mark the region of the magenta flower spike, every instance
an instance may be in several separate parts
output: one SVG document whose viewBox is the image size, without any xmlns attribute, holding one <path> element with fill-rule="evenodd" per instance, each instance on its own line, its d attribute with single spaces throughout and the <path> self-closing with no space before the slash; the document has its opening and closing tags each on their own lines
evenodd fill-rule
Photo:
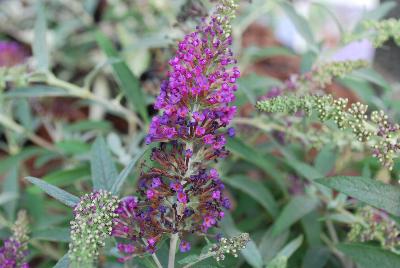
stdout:
<svg viewBox="0 0 400 268">
<path fill-rule="evenodd" d="M 124 261 L 132 257 L 146 253 L 155 253 L 158 243 L 165 236 L 171 236 L 171 248 L 174 252 L 178 238 L 182 240 L 179 246 L 181 252 L 190 251 L 190 244 L 184 239 L 192 233 L 206 234 L 210 228 L 218 226 L 218 222 L 224 217 L 224 209 L 230 209 L 230 201 L 224 194 L 224 186 L 216 170 L 210 167 L 210 161 L 225 157 L 228 153 L 225 147 L 227 137 L 235 134 L 234 128 L 227 128 L 236 111 L 236 107 L 231 105 L 235 98 L 234 93 L 237 89 L 237 79 L 241 76 L 230 48 L 232 41 L 230 23 L 237 6 L 233 0 L 222 0 L 211 17 L 204 19 L 194 32 L 189 34 L 179 43 L 176 54 L 169 62 L 171 70 L 167 73 L 167 79 L 162 83 L 159 95 L 155 103 L 155 108 L 160 110 L 160 115 L 154 117 L 150 125 L 149 133 L 146 139 L 147 143 L 160 142 L 160 146 L 152 150 L 151 159 L 157 165 L 145 166 L 138 183 L 138 197 L 128 197 L 122 200 L 117 211 L 118 216 L 115 220 L 113 235 L 121 240 L 118 248 L 122 256 L 119 260 Z"/>
</svg>

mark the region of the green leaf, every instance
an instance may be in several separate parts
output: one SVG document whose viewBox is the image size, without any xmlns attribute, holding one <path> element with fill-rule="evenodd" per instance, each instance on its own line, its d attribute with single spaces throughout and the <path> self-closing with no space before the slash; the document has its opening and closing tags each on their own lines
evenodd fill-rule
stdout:
<svg viewBox="0 0 400 268">
<path fill-rule="evenodd" d="M 251 163 L 255 165 L 261 169 L 266 173 L 271 176 L 280 187 L 283 191 L 287 190 L 284 184 L 283 179 L 282 181 L 283 176 L 279 170 L 264 157 L 260 153 L 237 138 L 229 138 L 226 145 L 228 149 L 245 160 L 246 161 Z"/>
<path fill-rule="evenodd" d="M 250 240 L 247 245 L 245 249 L 241 250 L 241 253 L 249 264 L 253 266 L 253 267 L 260 268 L 263 266 L 263 262 L 262 257 L 256 245 L 253 240 Z M 221 222 L 221 227 L 228 236 L 232 237 L 240 234 L 241 233 L 236 227 L 234 224 L 232 217 L 228 213 Z"/>
<path fill-rule="evenodd" d="M 65 126 L 65 129 L 71 132 L 91 131 L 94 130 L 110 131 L 112 129 L 112 125 L 110 122 L 106 121 L 101 121 L 85 120 L 81 120 L 81 121 L 74 123 Z"/>
<path fill-rule="evenodd" d="M 94 189 L 99 190 L 97 189 L 102 189 L 110 191 L 113 185 L 114 181 L 117 177 L 117 171 L 115 166 L 112 160 L 110 153 L 104 140 L 102 137 L 98 137 L 95 141 L 92 146 L 91 153 L 91 172 Z"/>
<path fill-rule="evenodd" d="M 363 244 L 341 244 L 337 246 L 337 248 L 356 262 L 360 267 L 367 268 L 389 268 L 400 267 L 400 256 L 389 251 L 381 249 L 382 248 Z"/>
<path fill-rule="evenodd" d="M 312 31 L 308 22 L 304 17 L 297 13 L 292 4 L 287 2 L 280 2 L 279 4 L 289 18 L 292 22 L 294 26 L 307 43 L 308 44 L 313 46 L 316 47 L 315 44 L 316 44 Z"/>
<path fill-rule="evenodd" d="M 59 148 L 63 153 L 71 155 L 82 154 L 87 152 L 90 150 L 90 146 L 86 143 L 82 141 L 78 140 L 63 140 L 65 141 L 60 141 L 55 144 L 57 148 Z"/>
<path fill-rule="evenodd" d="M 298 174 L 311 181 L 317 178 L 319 178 L 323 177 L 323 174 L 318 170 L 312 166 L 297 159 L 289 149 L 282 146 L 278 143 L 275 140 L 273 143 L 275 147 L 280 150 L 286 160 L 285 162 L 297 172 Z"/>
<path fill-rule="evenodd" d="M 35 118 L 34 120 L 30 105 L 27 99 L 26 98 L 22 98 L 22 99 L 15 100 L 16 111 L 15 112 L 15 117 L 27 131 L 32 132 L 34 131 Z"/>
<path fill-rule="evenodd" d="M 68 206 L 73 207 L 79 202 L 79 198 L 57 187 L 47 183 L 44 181 L 40 179 L 32 177 L 26 177 L 25 179 L 42 189 L 44 191 L 51 196 L 56 199 Z"/>
<path fill-rule="evenodd" d="M 278 214 L 278 206 L 270 190 L 266 187 L 259 181 L 252 180 L 244 176 L 235 176 L 224 179 L 225 183 L 233 187 L 246 193 L 254 199 L 269 212 L 274 219 Z"/>
<path fill-rule="evenodd" d="M 331 171 L 334 166 L 336 162 L 336 154 L 334 151 L 332 146 L 324 146 L 318 154 L 315 160 L 315 168 L 320 172 L 323 174 L 327 174 L 330 170 Z"/>
<path fill-rule="evenodd" d="M 70 266 L 70 261 L 68 255 L 69 254 L 65 254 L 56 264 L 53 268 L 69 268 Z"/>
<path fill-rule="evenodd" d="M 317 207 L 318 203 L 317 199 L 306 196 L 296 196 L 291 199 L 289 203 L 284 207 L 282 212 L 277 219 L 273 226 L 272 231 L 273 235 L 278 235 L 289 228 L 291 226 L 303 217 L 312 211 Z"/>
<path fill-rule="evenodd" d="M 140 153 L 138 153 L 121 172 L 115 180 L 112 186 L 111 187 L 111 191 L 113 194 L 117 194 L 120 192 L 121 188 L 127 177 L 132 170 L 134 166 L 135 166 L 137 162 L 142 156 L 144 152 Z"/>
<path fill-rule="evenodd" d="M 48 71 L 49 67 L 49 56 L 46 38 L 47 25 L 46 18 L 45 8 L 41 0 L 38 0 L 36 6 L 36 13 L 37 11 L 34 30 L 33 53 L 37 63 L 37 69 L 40 71 Z"/>
<path fill-rule="evenodd" d="M 193 254 L 188 256 L 187 256 L 178 261 L 179 264 L 187 264 L 197 261 L 199 258 L 199 256 L 195 254 Z"/>
<path fill-rule="evenodd" d="M 14 166 L 10 171 L 5 178 L 3 186 L 3 192 L 10 193 L 18 197 L 19 191 L 18 170 L 18 166 Z M 18 205 L 17 200 L 12 200 L 5 204 L 4 203 L 4 208 L 7 215 L 7 218 L 12 222 L 14 221 L 15 217 L 16 210 Z"/>
<path fill-rule="evenodd" d="M 69 169 L 57 170 L 53 172 L 49 173 L 45 176 L 43 178 L 45 181 L 57 186 L 64 186 L 69 185 L 73 182 L 80 179 L 87 177 L 87 179 L 90 175 L 90 169 L 88 164 L 84 163 L 83 165 L 78 165 L 73 168 Z"/>
<path fill-rule="evenodd" d="M 303 235 L 299 235 L 298 237 L 287 244 L 278 254 L 278 256 L 284 256 L 288 258 L 290 258 L 297 249 L 299 249 L 303 242 Z"/>
<path fill-rule="evenodd" d="M 315 180 L 315 182 L 334 189 L 345 194 L 353 197 L 372 206 L 386 211 L 396 216 L 400 216 L 400 208 L 399 204 L 400 198 L 400 188 L 396 186 L 388 185 L 372 179 L 360 177 L 339 176 L 337 177 L 324 178 Z"/>
<path fill-rule="evenodd" d="M 0 173 L 5 173 L 16 165 L 17 165 L 22 161 L 24 161 L 35 155 L 38 155 L 44 152 L 48 152 L 46 150 L 36 147 L 24 147 L 19 153 L 3 158 L 1 158 L 0 165 Z"/>
<path fill-rule="evenodd" d="M 285 244 L 289 236 L 289 232 L 287 231 L 283 232 L 277 236 L 272 235 L 271 229 L 269 229 L 262 238 L 259 246 L 259 250 L 263 258 L 264 263 L 269 263 L 278 253 L 283 247 Z"/>
<path fill-rule="evenodd" d="M 276 256 L 268 265 L 267 268 L 286 268 L 287 266 L 287 262 L 291 255 L 300 247 L 303 242 L 303 237 L 304 236 L 300 235 L 285 246 Z"/>
<path fill-rule="evenodd" d="M 309 52 L 304 53 L 301 58 L 300 69 L 301 74 L 304 74 L 311 71 L 313 66 L 317 59 L 318 55 L 312 51 L 307 51 Z"/>
<path fill-rule="evenodd" d="M 320 236 L 321 231 L 322 228 L 321 223 L 319 220 L 320 215 L 319 215 L 318 211 L 315 210 L 310 213 L 306 215 L 301 219 L 301 223 L 308 245 L 313 246 L 320 246 L 322 243 Z"/>
<path fill-rule="evenodd" d="M 0 206 L 4 204 L 14 200 L 19 196 L 14 193 L 6 192 L 4 192 L 0 194 Z"/>
<path fill-rule="evenodd" d="M 70 94 L 64 89 L 60 88 L 41 85 L 39 86 L 21 87 L 13 89 L 4 93 L 3 96 L 6 98 L 30 98 L 51 97 L 57 97 L 68 96 L 72 95 Z"/>
<path fill-rule="evenodd" d="M 125 95 L 136 111 L 141 115 L 145 122 L 149 122 L 149 119 L 146 106 L 146 102 L 139 80 L 137 79 L 124 61 L 121 61 L 112 63 L 112 67 L 115 74 Z M 118 58 L 118 54 L 113 45 L 111 41 L 101 32 L 97 32 L 96 37 L 98 43 L 101 48 L 109 58 Z"/>
<path fill-rule="evenodd" d="M 284 256 L 276 256 L 267 266 L 267 268 L 286 268 L 287 266 L 288 258 Z"/>
<path fill-rule="evenodd" d="M 390 91 L 391 89 L 391 85 L 386 81 L 384 77 L 373 69 L 371 68 L 365 68 L 357 70 L 356 70 L 349 75 L 350 78 L 357 79 L 361 81 L 367 81 L 381 87 L 386 91 Z"/>
<path fill-rule="evenodd" d="M 48 228 L 40 230 L 32 231 L 30 238 L 32 239 L 48 241 L 61 242 L 70 242 L 70 229 L 68 228 L 61 228 L 51 227 L 53 228 Z"/>
<path fill-rule="evenodd" d="M 325 247 L 317 246 L 318 247 L 313 247 L 308 249 L 303 259 L 302 266 L 304 268 L 322 268 L 326 267 L 326 264 L 331 254 L 329 249 Z"/>
</svg>

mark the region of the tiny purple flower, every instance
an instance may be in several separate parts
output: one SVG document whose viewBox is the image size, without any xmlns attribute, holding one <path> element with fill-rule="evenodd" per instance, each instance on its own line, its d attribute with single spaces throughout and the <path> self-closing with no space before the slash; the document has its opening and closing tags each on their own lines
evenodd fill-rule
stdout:
<svg viewBox="0 0 400 268">
<path fill-rule="evenodd" d="M 190 251 L 191 247 L 190 243 L 186 241 L 182 240 L 180 243 L 179 248 L 182 253 Z"/>
<path fill-rule="evenodd" d="M 153 177 L 152 184 L 152 188 L 156 188 L 160 186 L 161 184 L 161 179 L 158 177 L 154 178 Z"/>
<path fill-rule="evenodd" d="M 146 191 L 146 195 L 148 199 L 153 199 L 155 197 L 156 193 L 153 189 L 149 189 Z"/>
<path fill-rule="evenodd" d="M 212 198 L 215 199 L 220 199 L 221 195 L 221 192 L 219 191 L 216 191 L 212 192 Z"/>
<path fill-rule="evenodd" d="M 178 191 L 177 196 L 178 203 L 179 202 L 185 204 L 187 203 L 187 195 L 182 191 Z"/>
</svg>

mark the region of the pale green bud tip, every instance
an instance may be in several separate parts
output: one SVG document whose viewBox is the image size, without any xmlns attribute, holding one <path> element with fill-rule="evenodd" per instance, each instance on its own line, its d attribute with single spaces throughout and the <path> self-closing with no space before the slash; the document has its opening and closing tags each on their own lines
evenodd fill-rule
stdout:
<svg viewBox="0 0 400 268">
<path fill-rule="evenodd" d="M 105 240 L 111 233 L 115 218 L 118 216 L 115 212 L 118 206 L 119 202 L 117 197 L 106 191 L 102 190 L 98 190 L 83 196 L 80 201 L 74 209 L 74 219 L 71 223 L 71 240 L 69 254 L 71 261 L 78 266 L 83 264 L 87 265 L 96 261 L 99 254 L 99 249 L 104 246 Z"/>
<path fill-rule="evenodd" d="M 225 254 L 230 254 L 234 256 L 234 257 L 238 257 L 239 252 L 246 247 L 247 243 L 249 242 L 250 238 L 248 233 L 243 233 L 239 235 L 228 239 L 229 238 L 221 238 L 219 243 L 213 246 L 209 251 L 214 253 L 214 257 L 217 261 L 221 261 L 225 259 Z"/>
</svg>

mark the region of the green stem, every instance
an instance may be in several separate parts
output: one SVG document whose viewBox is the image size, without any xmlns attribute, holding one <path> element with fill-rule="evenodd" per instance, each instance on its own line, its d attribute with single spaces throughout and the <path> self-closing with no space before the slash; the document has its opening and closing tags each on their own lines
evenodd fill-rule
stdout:
<svg viewBox="0 0 400 268">
<path fill-rule="evenodd" d="M 151 255 L 153 260 L 154 260 L 154 261 L 158 268 L 163 268 L 156 254 L 155 253 Z"/>
<path fill-rule="evenodd" d="M 175 234 L 171 234 L 170 242 L 169 255 L 168 264 L 168 268 L 174 268 L 175 266 L 175 257 L 177 244 L 179 237 L 177 233 L 173 233 Z"/>
<path fill-rule="evenodd" d="M 13 120 L 1 114 L 0 115 L 0 124 L 9 129 L 17 133 L 18 134 L 22 134 L 27 136 L 31 141 L 40 146 L 51 151 L 59 152 L 58 151 L 55 147 L 53 147 L 55 146 L 34 133 L 31 132 L 20 125 Z"/>
<path fill-rule="evenodd" d="M 123 106 L 118 102 L 109 100 L 96 95 L 90 92 L 88 88 L 83 88 L 57 78 L 57 77 L 52 74 L 47 74 L 43 77 L 39 76 L 36 80 L 34 79 L 31 81 L 39 82 L 43 82 L 49 85 L 65 89 L 73 96 L 84 99 L 90 100 L 102 105 L 108 110 L 121 116 L 125 118 L 127 122 L 131 125 L 136 124 L 141 127 L 144 127 L 143 123 L 138 117 L 135 113 Z"/>
</svg>

